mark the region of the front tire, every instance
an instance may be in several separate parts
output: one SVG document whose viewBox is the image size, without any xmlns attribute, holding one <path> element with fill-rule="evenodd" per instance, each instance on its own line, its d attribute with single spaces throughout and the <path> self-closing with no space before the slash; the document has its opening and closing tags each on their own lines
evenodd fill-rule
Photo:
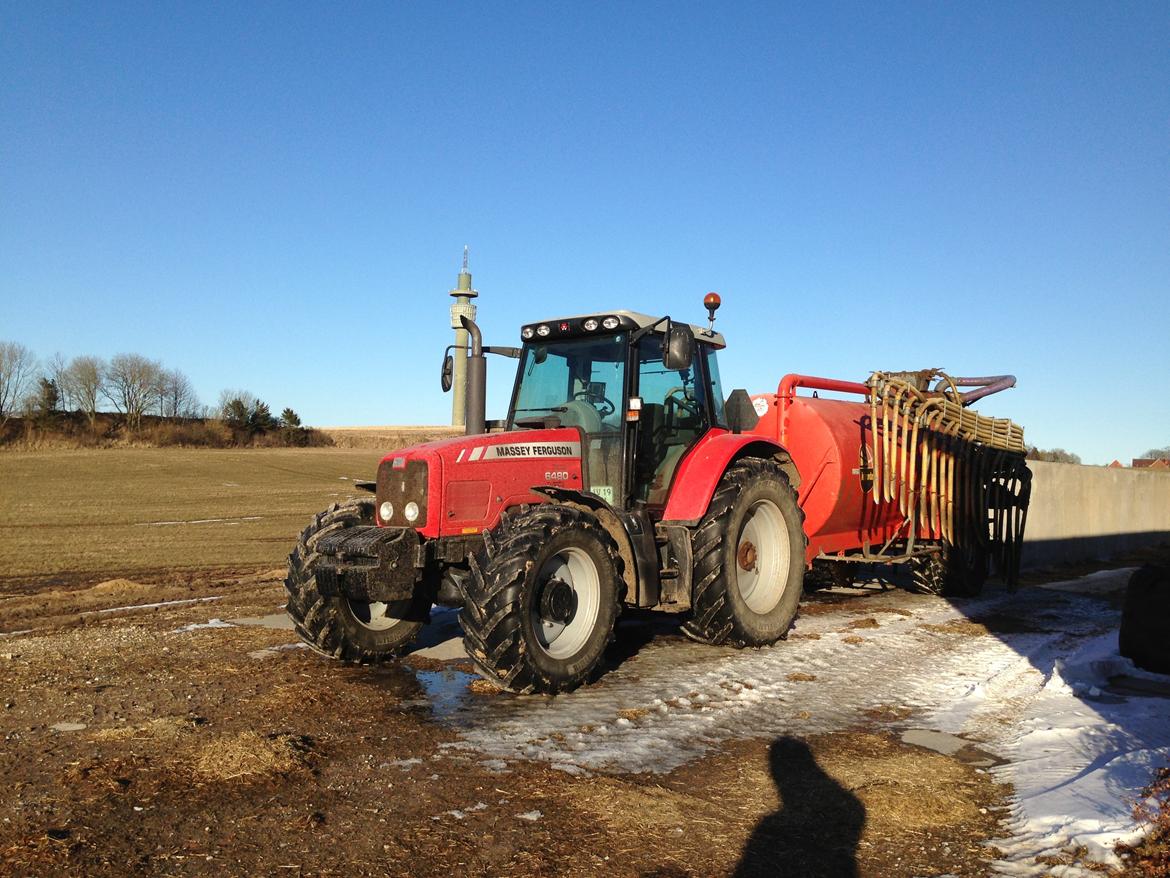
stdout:
<svg viewBox="0 0 1170 878">
<path fill-rule="evenodd" d="M 718 485 L 707 512 L 691 537 L 694 560 L 692 614 L 683 630 L 692 638 L 714 644 L 726 644 L 738 647 L 768 645 L 786 637 L 795 618 L 803 584 L 806 542 L 801 509 L 785 472 L 775 462 L 745 458 L 728 469 Z"/>
<path fill-rule="evenodd" d="M 343 528 L 374 524 L 374 503 L 366 500 L 352 500 L 342 504 L 335 504 L 315 517 L 313 521 L 302 533 L 294 550 L 289 557 L 289 568 L 285 583 L 288 599 L 286 608 L 297 632 L 314 650 L 329 657 L 356 664 L 379 663 L 399 654 L 412 642 L 429 618 L 430 600 L 420 584 L 411 599 L 382 603 L 371 603 L 321 595 L 316 588 L 315 566 L 322 557 L 315 549 L 318 540 L 324 535 Z"/>
<path fill-rule="evenodd" d="M 486 542 L 487 557 L 483 565 L 472 564 L 472 575 L 464 584 L 464 606 L 459 616 L 467 653 L 483 676 L 499 688 L 518 693 L 554 693 L 572 690 L 593 677 L 612 638 L 623 595 L 622 563 L 615 543 L 594 516 L 577 508 L 545 503 L 506 517 Z"/>
</svg>

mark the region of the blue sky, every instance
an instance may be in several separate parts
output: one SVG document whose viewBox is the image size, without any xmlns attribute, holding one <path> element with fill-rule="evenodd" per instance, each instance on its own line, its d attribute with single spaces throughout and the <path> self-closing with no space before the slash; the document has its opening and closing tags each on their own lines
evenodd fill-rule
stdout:
<svg viewBox="0 0 1170 878">
<path fill-rule="evenodd" d="M 522 321 L 620 307 L 702 321 L 701 295 L 715 289 L 725 298 L 718 324 L 730 341 L 721 358 L 725 386 L 767 391 L 789 370 L 862 380 L 871 370 L 942 366 L 957 374 L 1017 373 L 1020 387 L 980 406 L 1023 423 L 1031 443 L 1068 448 L 1097 464 L 1170 443 L 1170 321 L 1170 12 L 1164 3 L 626 4 L 0 3 L 0 339 L 21 341 L 42 356 L 140 352 L 186 371 L 207 403 L 226 387 L 244 387 L 316 424 L 442 423 L 450 414 L 436 377 L 462 245 L 469 244 L 487 340 L 514 344 Z M 488 416 L 503 414 L 512 362 L 493 359 Z"/>
</svg>

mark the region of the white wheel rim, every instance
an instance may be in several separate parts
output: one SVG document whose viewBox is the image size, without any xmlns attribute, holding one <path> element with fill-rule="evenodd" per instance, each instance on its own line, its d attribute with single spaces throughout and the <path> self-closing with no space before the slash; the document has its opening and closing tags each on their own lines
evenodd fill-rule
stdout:
<svg viewBox="0 0 1170 878">
<path fill-rule="evenodd" d="M 764 498 L 755 503 L 747 514 L 737 542 L 735 558 L 736 582 L 740 594 L 750 610 L 761 615 L 767 614 L 777 606 L 786 588 L 791 562 L 790 539 L 784 519 L 776 504 Z"/>
<path fill-rule="evenodd" d="M 587 643 L 594 630 L 599 616 L 601 587 L 598 569 L 592 558 L 582 549 L 572 547 L 562 550 L 546 560 L 538 574 L 537 587 L 532 612 L 532 623 L 539 646 L 547 655 L 555 659 L 567 659 L 577 654 Z M 540 607 L 540 592 L 551 579 L 559 579 L 571 588 L 575 597 L 575 607 L 567 623 L 542 617 Z"/>
<path fill-rule="evenodd" d="M 396 614 L 403 612 L 409 603 L 408 601 L 382 602 L 365 602 L 347 599 L 350 614 L 357 623 L 363 627 L 375 631 L 382 631 L 387 630 L 401 623 L 403 619 Z"/>
</svg>

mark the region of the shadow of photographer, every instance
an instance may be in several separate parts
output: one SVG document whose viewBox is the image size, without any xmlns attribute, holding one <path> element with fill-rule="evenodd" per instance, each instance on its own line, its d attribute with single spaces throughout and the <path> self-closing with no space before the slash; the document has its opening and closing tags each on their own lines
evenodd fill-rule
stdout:
<svg viewBox="0 0 1170 878">
<path fill-rule="evenodd" d="M 866 811 L 862 802 L 821 769 L 806 742 L 790 737 L 779 737 L 769 748 L 770 771 L 781 801 L 780 809 L 760 820 L 745 845 L 741 859 L 734 872 L 735 878 L 761 878 L 765 876 L 823 876 L 829 878 L 855 878 L 858 874 L 856 851 L 866 821 Z"/>
</svg>

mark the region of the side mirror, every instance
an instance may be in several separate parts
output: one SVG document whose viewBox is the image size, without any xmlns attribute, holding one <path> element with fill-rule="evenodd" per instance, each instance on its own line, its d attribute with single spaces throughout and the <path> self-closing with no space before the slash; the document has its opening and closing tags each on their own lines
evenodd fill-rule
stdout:
<svg viewBox="0 0 1170 878">
<path fill-rule="evenodd" d="M 454 358 L 449 352 L 444 358 L 441 369 L 441 386 L 444 393 L 448 392 L 452 389 L 453 383 Z"/>
<path fill-rule="evenodd" d="M 688 325 L 667 322 L 663 344 L 663 364 L 666 369 L 672 371 L 680 371 L 691 367 L 693 355 L 693 335 Z"/>
<path fill-rule="evenodd" d="M 741 388 L 732 391 L 724 406 L 725 417 L 733 434 L 752 430 L 758 423 L 759 417 L 747 392 Z"/>
</svg>

